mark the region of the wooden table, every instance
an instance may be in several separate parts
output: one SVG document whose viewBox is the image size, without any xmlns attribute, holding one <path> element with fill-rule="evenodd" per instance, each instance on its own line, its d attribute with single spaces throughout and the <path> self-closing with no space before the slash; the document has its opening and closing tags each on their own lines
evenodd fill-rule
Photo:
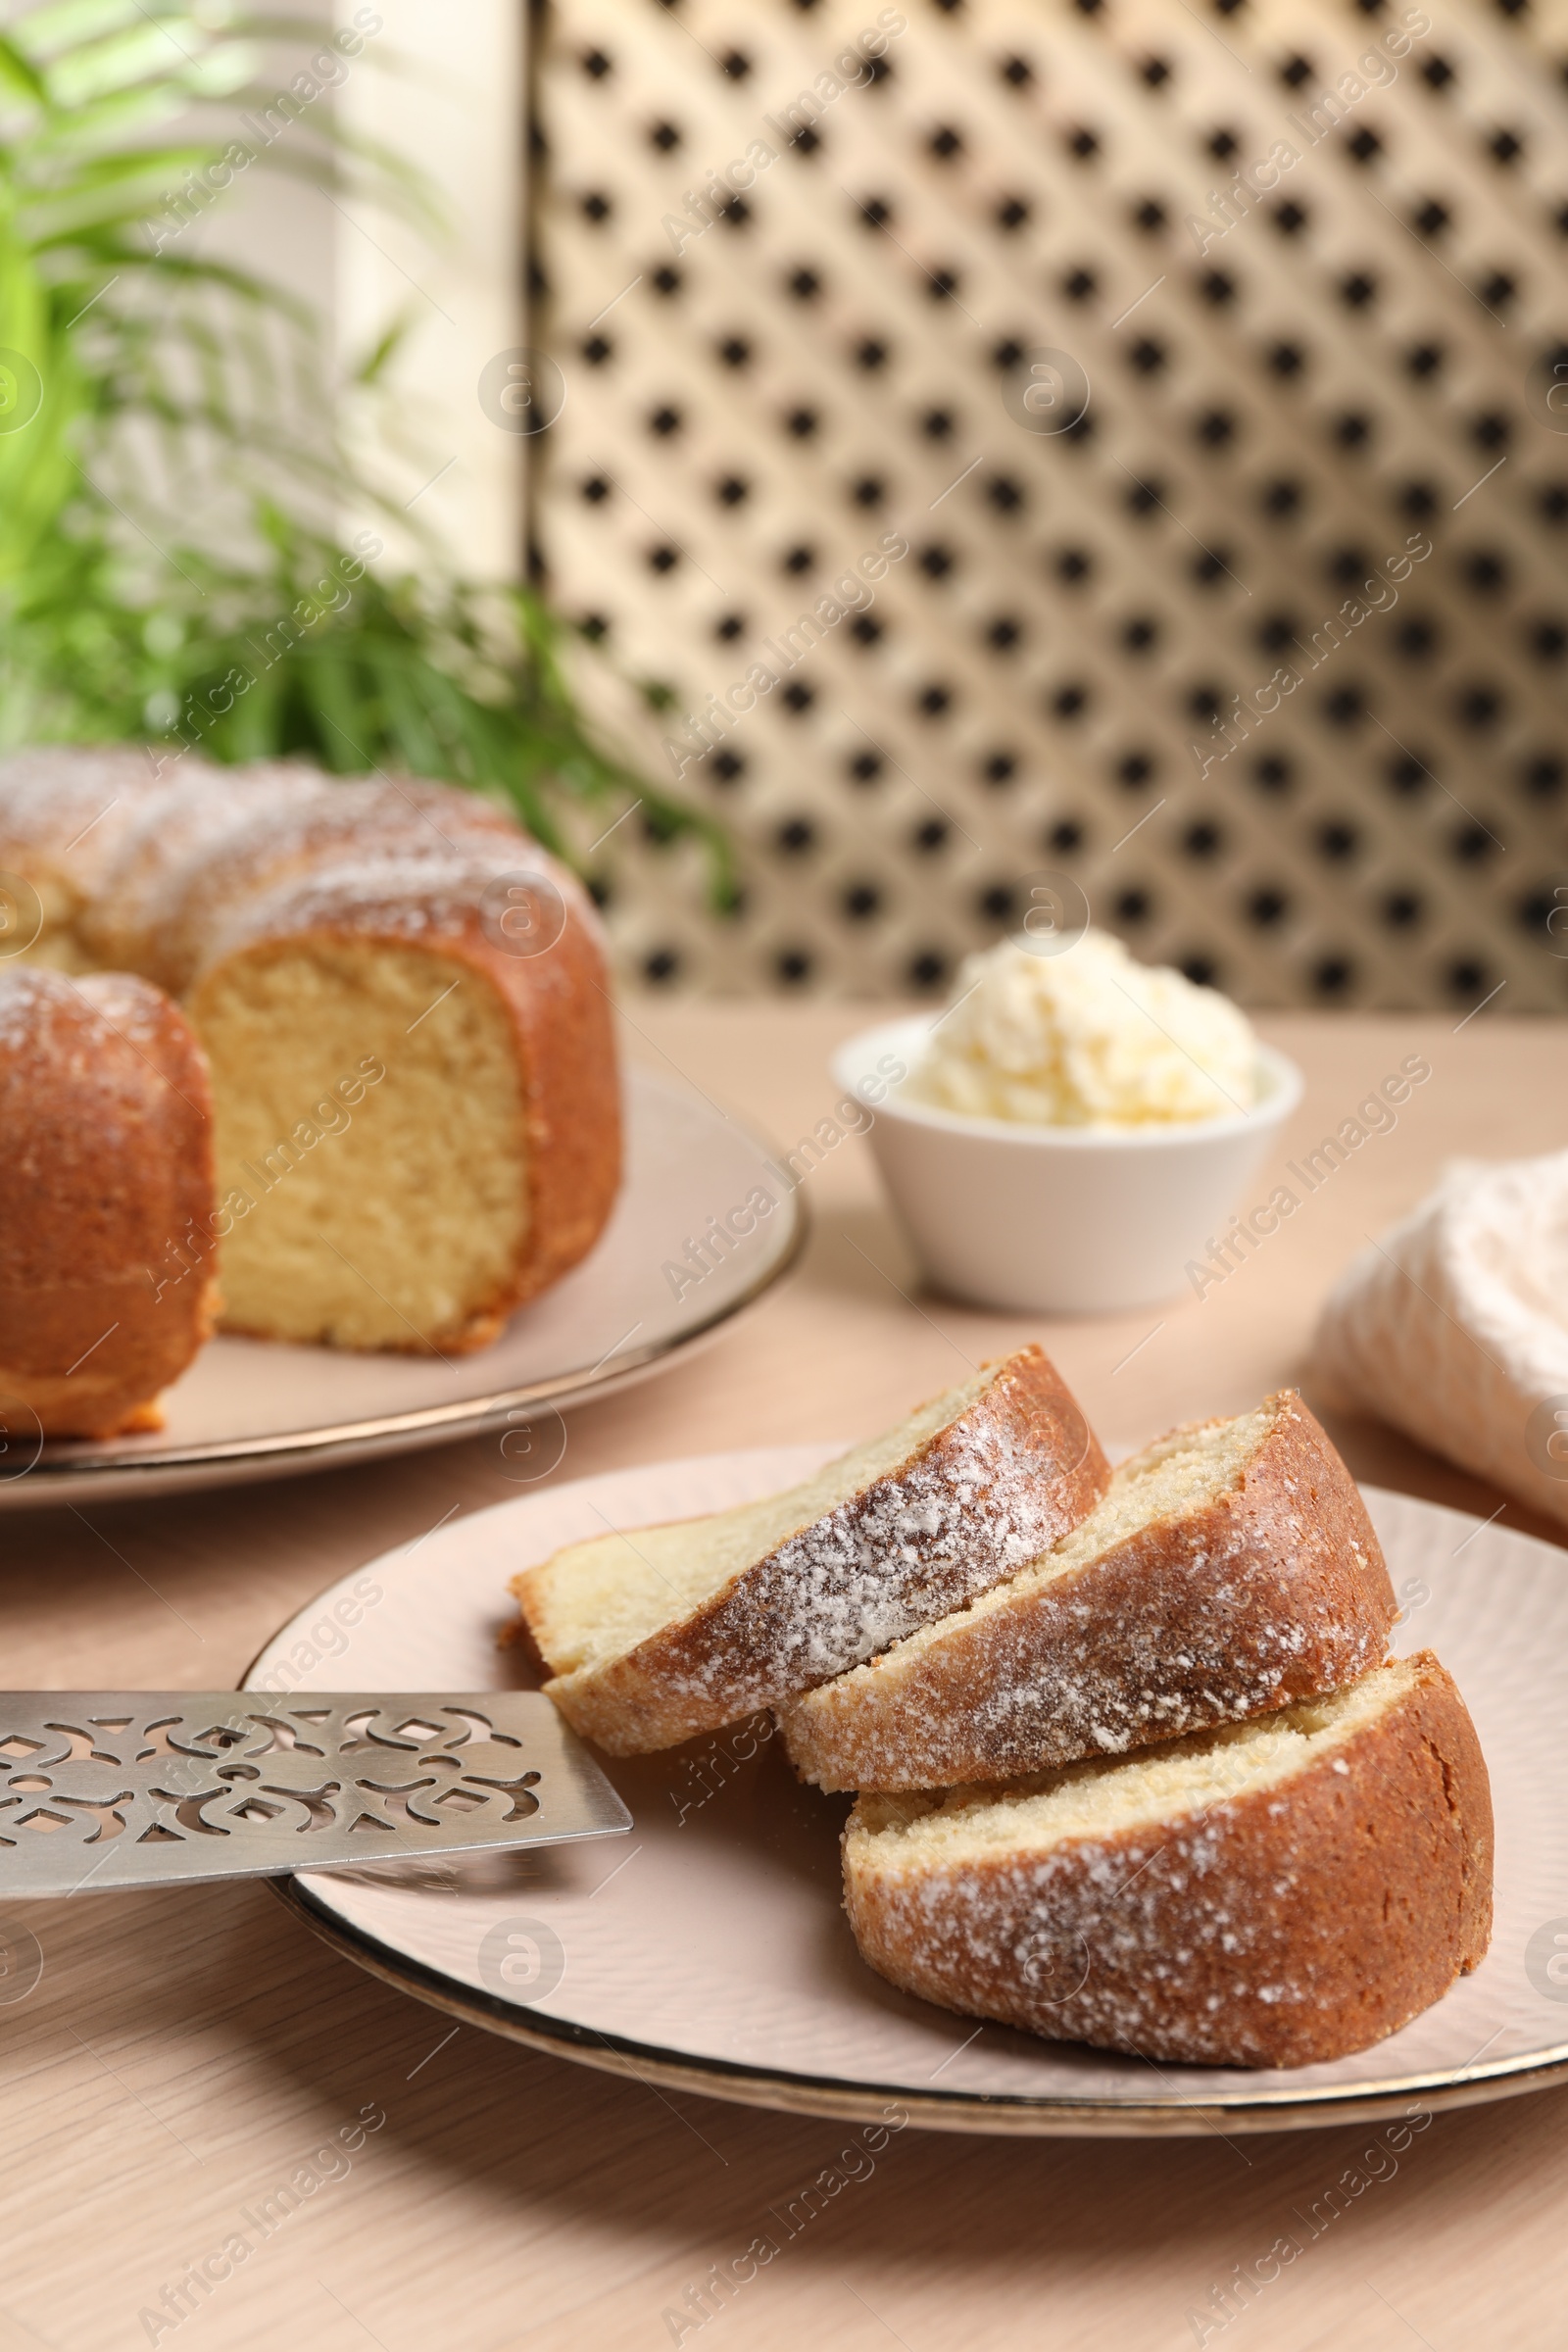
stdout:
<svg viewBox="0 0 1568 2352">
<path fill-rule="evenodd" d="M 665 2317 L 845 2144 L 843 2127 L 662 2093 L 462 2029 L 330 1954 L 263 1886 L 233 1886 L 28 1906 L 46 1964 L 36 1990 L 0 2011 L 9 2219 L 0 2287 L 0 2352 L 88 2352 L 178 2340 L 182 2350 L 482 2352 L 526 2343 L 542 2352 L 701 2343 L 746 2352 L 1071 2346 L 1078 2352 L 1159 2352 L 1203 2341 L 1251 2352 L 1559 2346 L 1568 2212 L 1563 2091 L 1445 2115 L 1302 2256 L 1222 2328 L 1210 2299 L 1337 2180 L 1370 2136 L 1352 2128 L 1240 2140 L 1018 2142 L 907 2132 L 786 2251 L 700 2328 Z M 815 1234 L 802 1272 L 738 1327 L 672 1374 L 572 1415 L 563 1479 L 687 1451 L 867 1434 L 959 1375 L 958 1364 L 1039 1331 L 1107 1443 L 1139 1440 L 1182 1417 L 1240 1409 L 1299 1375 L 1318 1298 L 1358 1242 L 1417 1199 L 1449 1153 L 1518 1154 L 1563 1146 L 1564 1025 L 1485 1016 L 1454 1032 L 1444 1018 L 1289 1016 L 1261 1024 L 1307 1071 L 1307 1099 L 1279 1157 L 1312 1144 L 1412 1050 L 1430 1057 L 1434 1078 L 1250 1262 L 1202 1299 L 1107 1321 L 1022 1322 L 923 1296 L 879 1198 L 865 1144 L 847 1141 L 808 1180 Z M 230 1687 L 275 1625 L 351 1565 L 464 1510 L 514 1495 L 492 1439 L 246 1491 L 4 1522 L 5 1677 L 20 1687 Z M 793 1144 L 830 1105 L 827 1049 L 865 1020 L 852 1008 L 632 1004 L 631 1053 L 692 1079 Z M 172 2328 L 140 2316 L 361 2115 L 384 2118 L 290 2219 Z M 1349 1421 L 1335 1428 L 1357 1473 L 1488 1516 L 1503 1498 L 1383 1430 Z M 1510 1502 L 1503 1524 L 1555 1532 Z"/>
</svg>

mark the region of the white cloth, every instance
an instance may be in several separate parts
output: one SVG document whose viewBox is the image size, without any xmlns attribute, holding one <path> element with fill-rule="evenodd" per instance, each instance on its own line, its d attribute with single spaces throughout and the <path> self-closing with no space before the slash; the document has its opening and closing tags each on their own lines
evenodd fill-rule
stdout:
<svg viewBox="0 0 1568 2352">
<path fill-rule="evenodd" d="M 1544 1157 L 1500 1163 L 1453 1162 L 1445 1170 L 1436 1193 L 1353 1260 L 1329 1297 L 1319 1324 L 1313 1355 L 1323 1385 L 1344 1403 L 1363 1406 L 1426 1446 L 1568 1522 L 1568 1151 Z"/>
</svg>

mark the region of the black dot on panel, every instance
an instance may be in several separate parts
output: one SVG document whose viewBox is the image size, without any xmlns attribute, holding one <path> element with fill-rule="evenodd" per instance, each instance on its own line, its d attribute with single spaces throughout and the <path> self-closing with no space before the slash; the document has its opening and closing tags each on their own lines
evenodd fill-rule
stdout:
<svg viewBox="0 0 1568 2352">
<path fill-rule="evenodd" d="M 1443 91 L 1455 79 L 1455 70 L 1449 60 L 1441 53 L 1433 53 L 1423 59 L 1419 71 L 1428 87 L 1434 91 Z"/>
<path fill-rule="evenodd" d="M 1094 566 L 1092 555 L 1080 547 L 1069 545 L 1058 550 L 1054 555 L 1054 565 L 1056 575 L 1066 586 L 1078 586 L 1091 576 Z"/>
<path fill-rule="evenodd" d="M 1202 274 L 1199 280 L 1199 292 L 1211 307 L 1219 308 L 1228 305 L 1236 298 L 1237 289 L 1235 280 L 1223 270 L 1214 268 Z"/>
<path fill-rule="evenodd" d="M 885 365 L 889 356 L 887 344 L 876 338 L 865 338 L 858 343 L 854 354 L 856 364 L 866 372 L 875 371 Z"/>
<path fill-rule="evenodd" d="M 1139 615 L 1131 618 L 1122 625 L 1121 642 L 1127 653 L 1137 656 L 1149 653 L 1157 645 L 1159 634 L 1159 624 L 1152 616 Z"/>
<path fill-rule="evenodd" d="M 611 217 L 613 208 L 611 199 L 598 191 L 588 191 L 583 194 L 579 201 L 580 210 L 584 218 L 596 225 L 601 224 Z"/>
<path fill-rule="evenodd" d="M 1121 923 L 1135 926 L 1147 922 L 1152 911 L 1152 901 L 1149 892 L 1141 887 L 1134 886 L 1121 891 L 1112 902 L 1112 911 Z"/>
<path fill-rule="evenodd" d="M 809 545 L 805 543 L 792 546 L 781 558 L 781 569 L 790 574 L 797 575 L 809 571 L 814 566 L 816 560 L 815 550 Z"/>
<path fill-rule="evenodd" d="M 852 781 L 862 786 L 876 782 L 882 775 L 885 763 L 882 754 L 869 750 L 862 750 L 853 755 L 849 762 L 848 771 Z"/>
<path fill-rule="evenodd" d="M 1034 70 L 1028 60 L 1015 54 L 1003 59 L 998 69 L 1001 78 L 1014 89 L 1022 89 L 1034 80 Z"/>
<path fill-rule="evenodd" d="M 1004 787 L 1012 782 L 1016 774 L 1018 762 L 1015 755 L 1005 751 L 996 751 L 987 756 L 982 762 L 980 771 L 983 781 L 993 788 Z"/>
<path fill-rule="evenodd" d="M 955 417 L 951 411 L 940 408 L 933 408 L 923 414 L 920 419 L 920 429 L 927 438 L 940 441 L 951 437 L 955 428 Z"/>
<path fill-rule="evenodd" d="M 613 71 L 612 59 L 595 47 L 582 54 L 579 61 L 582 71 L 590 79 L 599 80 L 610 74 Z"/>
<path fill-rule="evenodd" d="M 942 580 L 953 570 L 955 560 L 950 550 L 939 543 L 933 543 L 920 550 L 916 558 L 919 568 L 932 580 Z"/>
<path fill-rule="evenodd" d="M 808 439 L 816 433 L 819 423 L 817 413 L 809 408 L 802 407 L 790 412 L 785 418 L 786 428 L 791 435 L 798 439 Z"/>
<path fill-rule="evenodd" d="M 809 816 L 799 815 L 785 819 L 775 830 L 775 844 L 779 851 L 790 856 L 804 855 L 816 845 L 817 833 L 815 824 Z"/>
<path fill-rule="evenodd" d="M 753 356 L 751 344 L 742 337 L 732 336 L 727 338 L 717 346 L 718 356 L 724 365 L 732 368 L 740 368 L 748 366 Z"/>
<path fill-rule="evenodd" d="M 1147 234 L 1157 234 L 1169 225 L 1169 217 L 1165 207 L 1154 197 L 1146 197 L 1135 206 L 1132 216 L 1134 225 Z"/>
<path fill-rule="evenodd" d="M 934 682 L 921 689 L 916 698 L 916 708 L 922 716 L 929 719 L 938 719 L 947 715 L 954 704 L 955 696 L 952 687 L 940 682 Z"/>
<path fill-rule="evenodd" d="M 984 486 L 985 495 L 989 502 L 1000 514 L 1009 514 L 1019 513 L 1026 503 L 1023 487 L 1009 475 L 996 474 L 988 477 Z"/>
<path fill-rule="evenodd" d="M 666 574 L 677 566 L 680 561 L 679 551 L 671 545 L 665 543 L 656 545 L 647 552 L 647 562 L 650 568 L 660 575 Z"/>
<path fill-rule="evenodd" d="M 584 480 L 580 486 L 580 494 L 584 501 L 591 504 L 601 503 L 610 496 L 612 485 L 603 475 L 595 475 Z"/>
<path fill-rule="evenodd" d="M 1497 724 L 1502 714 L 1502 696 L 1496 688 L 1487 683 L 1477 682 L 1461 687 L 1454 700 L 1453 714 L 1458 724 L 1470 732 L 1487 732 Z"/>
<path fill-rule="evenodd" d="M 1214 956 L 1199 953 L 1189 953 L 1177 958 L 1177 968 L 1195 985 L 1215 988 L 1220 986 L 1220 965 Z"/>
<path fill-rule="evenodd" d="M 1367 308 L 1375 301 L 1377 294 L 1377 281 L 1365 270 L 1355 270 L 1347 274 L 1340 282 L 1338 292 L 1346 307 L 1355 310 Z"/>
<path fill-rule="evenodd" d="M 946 817 L 932 816 L 922 820 L 912 831 L 911 846 L 922 855 L 930 856 L 940 852 L 949 843 L 951 827 Z"/>
<path fill-rule="evenodd" d="M 880 642 L 884 634 L 884 623 L 863 612 L 856 615 L 850 622 L 850 632 L 855 641 L 864 648 L 869 648 Z"/>
<path fill-rule="evenodd" d="M 585 340 L 581 347 L 581 354 L 586 364 L 596 367 L 602 365 L 612 356 L 612 346 L 609 340 L 599 335 L 594 335 Z"/>
<path fill-rule="evenodd" d="M 1467 1003 L 1485 995 L 1491 983 L 1490 969 L 1479 957 L 1457 958 L 1447 966 L 1445 976 L 1446 984 L 1451 996 L 1459 1003 Z"/>
<path fill-rule="evenodd" d="M 1290 901 L 1287 893 L 1277 887 L 1265 886 L 1254 890 L 1247 899 L 1245 910 L 1249 921 L 1259 928 L 1269 928 L 1281 922 L 1289 910 Z"/>
<path fill-rule="evenodd" d="M 645 956 L 642 966 L 644 980 L 656 985 L 667 984 L 678 976 L 681 958 L 677 949 L 667 947 L 658 949 Z"/>
<path fill-rule="evenodd" d="M 879 911 L 883 904 L 882 891 L 877 883 L 870 881 L 860 881 L 845 886 L 841 896 L 841 904 L 846 916 L 850 921 L 860 922 L 869 919 Z"/>
<path fill-rule="evenodd" d="M 918 991 L 927 992 L 937 989 L 944 983 L 949 969 L 949 958 L 939 951 L 929 949 L 916 953 L 908 961 L 906 968 L 909 984 Z"/>
<path fill-rule="evenodd" d="M 797 947 L 781 949 L 775 954 L 774 968 L 779 980 L 788 986 L 797 986 L 808 980 L 811 974 L 813 960 L 809 951 Z"/>
<path fill-rule="evenodd" d="M 796 715 L 803 714 L 815 701 L 815 690 L 800 681 L 792 681 L 782 689 L 780 699 L 783 706 Z"/>
<path fill-rule="evenodd" d="M 1396 655 L 1408 662 L 1423 662 L 1431 659 L 1438 649 L 1440 638 L 1439 626 L 1434 617 L 1424 613 L 1413 613 L 1396 624 L 1391 641 Z"/>
<path fill-rule="evenodd" d="M 1311 968 L 1309 975 L 1310 984 L 1316 995 L 1331 1000 L 1342 997 L 1348 991 L 1355 976 L 1355 968 L 1350 958 L 1342 955 L 1333 955 L 1318 959 Z"/>
<path fill-rule="evenodd" d="M 715 780 L 726 786 L 733 785 L 741 779 L 746 771 L 747 762 L 745 757 L 726 749 L 721 749 L 710 756 L 710 764 Z"/>
<path fill-rule="evenodd" d="M 1288 200 L 1272 208 L 1270 216 L 1273 225 L 1279 233 L 1289 236 L 1296 236 L 1308 225 L 1309 215 L 1301 206 L 1293 200 Z"/>
<path fill-rule="evenodd" d="M 995 218 L 999 225 L 1005 230 L 1014 231 L 1026 223 L 1031 217 L 1031 207 L 1027 201 L 1016 196 L 1010 196 L 1002 200 L 997 206 Z"/>
<path fill-rule="evenodd" d="M 1367 165 L 1383 152 L 1384 142 L 1377 132 L 1369 125 L 1363 124 L 1346 140 L 1347 151 L 1358 164 Z"/>
<path fill-rule="evenodd" d="M 1500 851 L 1501 846 L 1495 836 L 1477 820 L 1467 820 L 1455 830 L 1450 840 L 1450 851 L 1456 861 L 1465 864 L 1477 864 L 1485 862 Z"/>
<path fill-rule="evenodd" d="M 723 616 L 713 624 L 713 637 L 720 642 L 732 642 L 744 634 L 746 624 L 741 615 L 730 613 Z"/>
<path fill-rule="evenodd" d="M 1295 770 L 1289 759 L 1276 755 L 1265 755 L 1254 761 L 1251 772 L 1253 782 L 1259 789 L 1272 797 L 1283 795 L 1291 790 L 1295 781 Z"/>
<path fill-rule="evenodd" d="M 1140 336 L 1130 345 L 1127 356 L 1129 365 L 1142 374 L 1152 374 L 1162 369 L 1167 364 L 1168 354 L 1165 346 L 1150 336 Z"/>
<path fill-rule="evenodd" d="M 1405 887 L 1387 892 L 1380 901 L 1378 910 L 1381 921 L 1391 930 L 1400 931 L 1416 928 L 1423 919 L 1425 910 L 1422 900 L 1417 893 Z"/>
<path fill-rule="evenodd" d="M 669 153 L 681 145 L 681 134 L 678 127 L 666 121 L 660 121 L 651 126 L 648 132 L 649 142 L 661 152 Z"/>
<path fill-rule="evenodd" d="M 679 292 L 683 282 L 680 271 L 666 265 L 662 267 L 653 272 L 649 282 L 658 293 L 667 298 Z"/>
<path fill-rule="evenodd" d="M 1130 789 L 1139 789 L 1149 783 L 1156 773 L 1156 764 L 1152 755 L 1141 751 L 1135 751 L 1124 755 L 1116 765 L 1117 782 Z"/>
<path fill-rule="evenodd" d="M 1568 769 L 1561 758 L 1555 754 L 1538 752 L 1528 757 L 1520 772 L 1521 788 L 1527 798 L 1540 801 L 1555 801 L 1562 796 Z"/>
<path fill-rule="evenodd" d="M 1291 88 L 1297 88 L 1313 77 L 1314 72 L 1312 61 L 1297 52 L 1281 64 L 1278 70 L 1280 79 Z"/>
<path fill-rule="evenodd" d="M 1214 818 L 1204 817 L 1188 824 L 1180 838 L 1180 845 L 1185 855 L 1196 860 L 1204 861 L 1216 858 L 1224 844 L 1223 827 Z"/>
</svg>

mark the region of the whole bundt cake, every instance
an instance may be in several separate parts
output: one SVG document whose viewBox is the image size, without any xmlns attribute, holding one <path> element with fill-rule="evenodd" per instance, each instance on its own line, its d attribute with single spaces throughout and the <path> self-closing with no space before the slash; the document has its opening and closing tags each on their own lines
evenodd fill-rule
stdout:
<svg viewBox="0 0 1568 2352">
<path fill-rule="evenodd" d="M 92 972 L 135 975 L 113 984 L 184 1025 L 157 990 L 180 1001 L 210 1076 L 212 1174 L 193 1212 L 218 1262 L 223 1328 L 275 1339 L 446 1353 L 492 1340 L 512 1310 L 580 1261 L 605 1226 L 620 1178 L 619 1098 L 607 965 L 597 916 L 582 887 L 492 802 L 451 787 L 416 781 L 339 782 L 293 762 L 221 769 L 187 757 L 162 777 L 147 752 L 48 749 L 0 760 L 0 879 L 11 988 L 0 1058 L 40 1112 L 40 1190 L 0 1202 L 7 1229 L 46 1213 L 49 1170 L 85 1118 L 59 1056 L 64 1012 L 77 1005 L 76 1062 L 95 1067 Z M 167 1237 L 140 1228 L 92 1272 L 154 1290 Z M 7 1274 L 0 1363 L 18 1365 L 32 1307 Z M 203 1105 L 190 1167 L 205 1169 L 206 1094 L 184 1090 Z M 124 1139 L 128 1179 L 151 1145 L 144 1131 Z M 84 1213 L 62 1191 L 62 1220 Z"/>
</svg>

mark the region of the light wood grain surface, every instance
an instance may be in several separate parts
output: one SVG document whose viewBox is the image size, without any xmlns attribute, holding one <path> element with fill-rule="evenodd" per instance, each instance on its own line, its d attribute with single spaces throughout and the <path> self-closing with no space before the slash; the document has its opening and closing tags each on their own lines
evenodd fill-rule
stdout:
<svg viewBox="0 0 1568 2352">
<path fill-rule="evenodd" d="M 1221 2319 L 1213 2291 L 1257 2263 L 1371 2141 L 1367 2129 L 1160 2142 L 1001 2141 L 905 2132 L 755 2278 L 696 2325 L 685 2299 L 853 2136 L 844 2127 L 659 2093 L 462 2029 L 330 1954 L 262 1886 L 236 1886 L 27 1906 L 45 1965 L 36 1990 L 0 2008 L 8 2215 L 0 2285 L 0 2352 L 87 2352 L 176 2341 L 182 2351 L 580 2351 L 685 2343 L 747 2352 L 1072 2346 L 1075 2352 L 1168 2352 L 1202 2341 L 1236 2352 L 1560 2346 L 1568 2221 L 1568 2092 L 1442 2115 L 1275 2279 Z M 802 1271 L 734 1329 L 666 1376 L 572 1415 L 562 1479 L 679 1453 L 871 1433 L 979 1356 L 1039 1333 L 1108 1444 L 1141 1440 L 1181 1417 L 1239 1409 L 1300 1373 L 1318 1300 L 1353 1249 L 1420 1196 L 1447 1155 L 1533 1152 L 1565 1145 L 1565 1028 L 1486 1015 L 1457 1031 L 1434 1018 L 1278 1017 L 1261 1025 L 1307 1072 L 1307 1099 L 1279 1158 L 1316 1140 L 1412 1050 L 1431 1058 L 1434 1078 L 1248 1265 L 1205 1297 L 1133 1316 L 1051 1324 L 971 1311 L 924 1294 L 879 1197 L 865 1143 L 847 1141 L 808 1181 L 814 1237 Z M 350 1566 L 464 1511 L 514 1495 L 493 1439 L 277 1485 L 3 1522 L 4 1678 L 13 1688 L 230 1688 L 274 1626 Z M 829 1108 L 828 1048 L 862 1022 L 851 1008 L 632 1005 L 628 1049 L 794 1142 Z M 243 2218 L 362 2117 L 374 2124 L 355 2152 L 315 2163 L 321 2186 L 171 2328 L 141 2316 L 247 2225 Z M 1503 1498 L 1373 1424 L 1334 1424 L 1356 1473 L 1488 1516 Z M 1511 1502 L 1501 1523 L 1561 1536 Z"/>
</svg>

